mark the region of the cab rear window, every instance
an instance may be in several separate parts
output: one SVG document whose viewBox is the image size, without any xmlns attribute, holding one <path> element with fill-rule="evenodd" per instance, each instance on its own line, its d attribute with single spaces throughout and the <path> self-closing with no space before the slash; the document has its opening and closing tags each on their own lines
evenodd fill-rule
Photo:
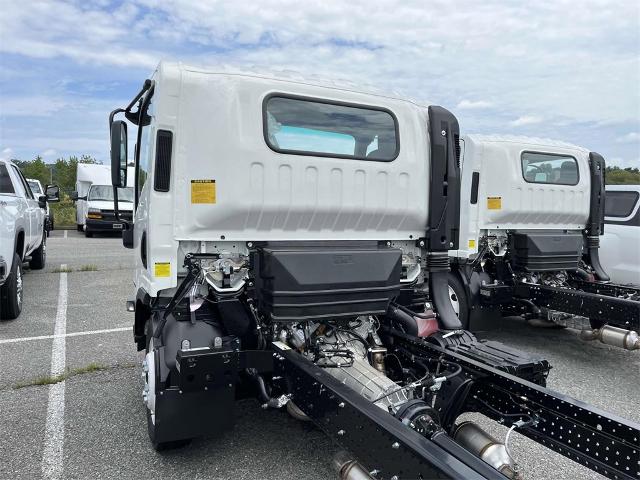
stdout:
<svg viewBox="0 0 640 480">
<path fill-rule="evenodd" d="M 628 191 L 607 191 L 605 199 L 605 217 L 613 217 L 624 218 L 629 217 L 632 213 L 640 195 L 638 192 Z"/>
<path fill-rule="evenodd" d="M 380 161 L 392 161 L 397 157 L 399 150 L 398 128 L 396 119 L 390 111 L 380 108 L 331 102 L 317 99 L 272 95 L 265 100 L 263 109 L 265 139 L 270 148 L 280 153 Z"/>
<path fill-rule="evenodd" d="M 568 185 L 577 185 L 579 178 L 578 165 L 575 157 L 547 153 L 527 152 L 523 152 L 521 157 L 522 169 L 522 173 L 525 180 L 530 183 Z"/>
</svg>

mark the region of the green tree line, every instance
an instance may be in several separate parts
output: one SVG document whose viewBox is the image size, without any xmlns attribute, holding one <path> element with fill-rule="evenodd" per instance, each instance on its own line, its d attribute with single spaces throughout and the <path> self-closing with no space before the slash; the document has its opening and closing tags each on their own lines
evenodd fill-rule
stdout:
<svg viewBox="0 0 640 480">
<path fill-rule="evenodd" d="M 640 184 L 640 169 L 631 167 L 623 168 L 615 166 L 606 167 L 605 178 L 606 183 L 610 185 L 627 184 L 633 184 L 635 185 Z"/>
<path fill-rule="evenodd" d="M 67 158 L 59 158 L 54 163 L 50 164 L 45 163 L 41 156 L 37 156 L 32 160 L 23 161 L 14 159 L 13 162 L 19 167 L 26 178 L 38 179 L 43 186 L 47 184 L 57 184 L 64 192 L 69 192 L 75 189 L 77 167 L 78 163 L 95 164 L 103 163 L 88 155 L 81 155 L 80 157 L 74 156 Z"/>
</svg>

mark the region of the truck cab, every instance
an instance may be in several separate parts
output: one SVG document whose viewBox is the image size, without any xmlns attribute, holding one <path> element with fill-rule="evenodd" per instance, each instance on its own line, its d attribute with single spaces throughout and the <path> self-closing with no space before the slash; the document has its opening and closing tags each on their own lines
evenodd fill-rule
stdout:
<svg viewBox="0 0 640 480">
<path fill-rule="evenodd" d="M 348 452 L 336 463 L 343 478 L 413 478 L 518 478 L 518 467 L 505 444 L 494 439 L 473 422 L 457 422 L 461 413 L 476 410 L 587 465 L 599 454 L 573 450 L 569 438 L 556 440 L 546 428 L 562 416 L 580 412 L 579 433 L 604 444 L 605 437 L 624 455 L 631 450 L 622 436 L 636 435 L 640 427 L 618 418 L 613 431 L 604 432 L 589 407 L 544 388 L 549 362 L 492 342 L 480 342 L 461 326 L 448 297 L 449 249 L 458 250 L 460 187 L 460 130 L 455 116 L 442 107 L 422 105 L 408 99 L 312 79 L 162 63 L 127 106 L 110 112 L 111 176 L 115 194 L 128 184 L 129 125 L 137 126 L 135 144 L 134 218 L 124 224 L 123 244 L 135 252 L 134 290 L 126 308 L 133 313 L 133 342 L 144 352 L 142 396 L 150 441 L 158 451 L 198 436 L 224 432 L 233 426 L 235 400 L 255 396 L 264 408 L 285 408 L 296 419 L 312 420 Z M 632 465 L 614 457 L 595 467 L 613 475 Z"/>
<path fill-rule="evenodd" d="M 529 137 L 465 135 L 461 138 L 461 207 L 459 249 L 451 250 L 452 270 L 449 275 L 451 301 L 463 324 L 468 326 L 472 316 L 491 310 L 513 315 L 522 315 L 536 325 L 553 325 L 570 326 L 589 332 L 594 328 L 598 333 L 586 333 L 587 337 L 599 336 L 607 343 L 629 349 L 640 349 L 637 331 L 640 326 L 640 298 L 637 291 L 614 283 L 601 263 L 600 238 L 605 231 L 606 215 L 604 160 L 599 154 L 564 142 Z M 632 260 L 637 248 L 619 251 Z M 610 260 L 611 251 L 603 253 Z"/>
</svg>

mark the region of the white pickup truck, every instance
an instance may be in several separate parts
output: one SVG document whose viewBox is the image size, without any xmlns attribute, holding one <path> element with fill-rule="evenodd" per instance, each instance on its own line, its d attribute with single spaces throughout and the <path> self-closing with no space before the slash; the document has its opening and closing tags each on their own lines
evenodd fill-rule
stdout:
<svg viewBox="0 0 640 480">
<path fill-rule="evenodd" d="M 26 180 L 17 166 L 10 161 L 0 160 L 0 319 L 4 320 L 17 318 L 21 312 L 23 298 L 22 265 L 27 259 L 31 269 L 44 269 L 46 258 L 46 235 L 44 225 L 44 209 L 47 201 L 59 201 L 59 190 L 57 186 L 49 186 L 45 195 L 35 198 Z"/>
<path fill-rule="evenodd" d="M 640 286 L 640 185 L 608 185 L 606 189 L 605 218 L 605 233 L 601 241 L 601 262 L 613 282 Z"/>
</svg>

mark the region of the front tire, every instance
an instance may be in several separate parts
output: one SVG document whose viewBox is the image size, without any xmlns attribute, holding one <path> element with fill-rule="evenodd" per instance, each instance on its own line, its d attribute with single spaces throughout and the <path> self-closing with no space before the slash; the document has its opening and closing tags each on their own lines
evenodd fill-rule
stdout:
<svg viewBox="0 0 640 480">
<path fill-rule="evenodd" d="M 44 232 L 43 232 L 41 245 L 32 253 L 31 258 L 29 265 L 31 269 L 36 270 L 42 269 L 45 267 L 46 259 L 46 239 L 48 235 Z"/>
<path fill-rule="evenodd" d="M 458 317 L 462 325 L 463 329 L 468 329 L 469 323 L 470 310 L 468 306 L 468 299 L 466 290 L 458 275 L 452 272 L 448 273 L 449 296 L 452 306 Z"/>
<path fill-rule="evenodd" d="M 78 232 L 82 232 L 83 230 L 83 225 L 79 224 L 77 224 L 77 230 Z"/>
<path fill-rule="evenodd" d="M 15 252 L 10 273 L 4 284 L 0 288 L 0 319 L 5 320 L 11 320 L 16 318 L 21 314 L 23 299 L 23 277 L 22 260 Z"/>
</svg>

